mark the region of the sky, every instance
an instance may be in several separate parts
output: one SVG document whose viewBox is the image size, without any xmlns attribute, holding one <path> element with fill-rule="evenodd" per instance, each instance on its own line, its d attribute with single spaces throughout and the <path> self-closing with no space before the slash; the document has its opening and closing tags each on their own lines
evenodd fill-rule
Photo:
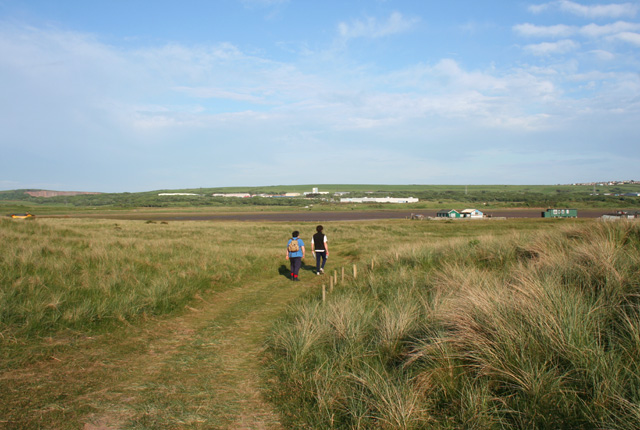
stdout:
<svg viewBox="0 0 640 430">
<path fill-rule="evenodd" d="M 208 187 L 317 184 L 554 184 L 640 178 L 640 0 L 614 2 L 577 0 L 524 1 L 516 0 L 322 0 L 0 0 L 0 190 L 32 188 L 73 191 L 127 192 Z"/>
</svg>

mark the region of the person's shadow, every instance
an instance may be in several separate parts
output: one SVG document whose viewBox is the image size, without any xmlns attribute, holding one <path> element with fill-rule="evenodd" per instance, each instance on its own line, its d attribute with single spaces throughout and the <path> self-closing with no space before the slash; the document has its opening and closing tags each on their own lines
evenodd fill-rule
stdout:
<svg viewBox="0 0 640 430">
<path fill-rule="evenodd" d="M 290 271 L 290 267 L 286 267 L 288 266 L 284 264 L 279 267 L 278 271 L 280 275 L 290 279 L 291 272 Z"/>
<path fill-rule="evenodd" d="M 291 276 L 290 266 L 285 264 L 283 264 L 279 267 L 278 271 L 279 275 L 280 275 L 290 280 Z M 306 271 L 314 271 L 315 269 L 315 265 L 311 265 L 307 264 L 303 261 L 301 268 L 301 270 Z"/>
</svg>

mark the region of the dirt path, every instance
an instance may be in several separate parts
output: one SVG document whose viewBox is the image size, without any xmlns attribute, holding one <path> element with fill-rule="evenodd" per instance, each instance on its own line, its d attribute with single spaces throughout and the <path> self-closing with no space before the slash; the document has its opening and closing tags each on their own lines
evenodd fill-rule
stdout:
<svg viewBox="0 0 640 430">
<path fill-rule="evenodd" d="M 263 399 L 260 376 L 260 356 L 265 335 L 274 320 L 293 299 L 320 282 L 306 273 L 303 282 L 294 283 L 281 276 L 251 283 L 207 297 L 178 317 L 129 327 L 104 336 L 71 340 L 63 345 L 52 345 L 48 357 L 31 365 L 0 373 L 0 428 L 47 428 L 99 430 L 130 428 L 281 429 L 277 415 Z"/>
</svg>

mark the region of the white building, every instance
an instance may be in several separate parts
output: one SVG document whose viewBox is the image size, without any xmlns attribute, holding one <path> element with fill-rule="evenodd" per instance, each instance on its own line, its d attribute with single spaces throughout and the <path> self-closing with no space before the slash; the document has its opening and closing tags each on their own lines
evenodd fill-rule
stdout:
<svg viewBox="0 0 640 430">
<path fill-rule="evenodd" d="M 245 193 L 215 193 L 211 195 L 214 197 L 229 197 L 244 198 L 248 198 L 252 197 L 251 194 Z"/>
<path fill-rule="evenodd" d="M 192 193 L 159 193 L 158 196 L 198 196 L 198 194 Z"/>
<path fill-rule="evenodd" d="M 304 195 L 306 196 L 310 194 L 319 195 L 327 195 L 330 193 L 328 192 L 320 192 L 318 188 L 317 187 L 313 187 L 311 192 L 305 192 Z"/>
<path fill-rule="evenodd" d="M 381 198 L 363 197 L 365 198 L 341 198 L 340 201 L 342 203 L 400 203 L 398 204 L 415 203 L 420 199 L 411 197 L 403 198 L 393 198 L 389 197 Z"/>
<path fill-rule="evenodd" d="M 480 211 L 476 209 L 466 209 L 460 212 L 463 218 L 483 218 L 484 214 Z"/>
</svg>

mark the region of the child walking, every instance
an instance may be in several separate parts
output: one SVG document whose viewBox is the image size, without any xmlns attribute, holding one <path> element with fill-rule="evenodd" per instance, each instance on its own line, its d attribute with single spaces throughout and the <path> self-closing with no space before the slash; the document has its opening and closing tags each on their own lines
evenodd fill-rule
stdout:
<svg viewBox="0 0 640 430">
<path fill-rule="evenodd" d="M 299 281 L 298 274 L 302 264 L 302 260 L 305 255 L 305 246 L 303 240 L 299 238 L 299 231 L 293 231 L 292 236 L 289 240 L 287 244 L 286 259 L 290 261 L 291 271 L 291 277 L 292 281 Z"/>
</svg>

